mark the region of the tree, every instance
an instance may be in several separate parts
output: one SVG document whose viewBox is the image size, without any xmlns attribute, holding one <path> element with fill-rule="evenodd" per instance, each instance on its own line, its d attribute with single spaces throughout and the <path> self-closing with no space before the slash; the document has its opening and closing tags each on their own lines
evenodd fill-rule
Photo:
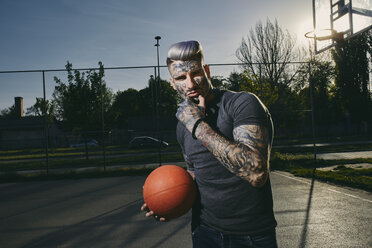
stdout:
<svg viewBox="0 0 372 248">
<path fill-rule="evenodd" d="M 218 89 L 226 89 L 227 84 L 226 79 L 221 76 L 212 76 L 211 79 L 211 83 L 213 86 L 214 87 Z"/>
<path fill-rule="evenodd" d="M 99 71 L 91 70 L 81 73 L 80 71 L 72 69 L 72 63 L 67 62 L 66 66 L 68 83 L 64 83 L 61 79 L 54 77 L 56 84 L 53 96 L 55 104 L 55 109 L 56 117 L 64 122 L 69 130 L 89 131 L 93 131 L 97 130 L 101 127 L 102 113 L 106 114 L 111 105 L 112 99 L 112 95 L 111 90 L 107 88 L 105 81 L 103 80 L 104 74 L 104 68 L 102 62 L 99 62 Z"/>
<path fill-rule="evenodd" d="M 350 114 L 351 121 L 355 123 L 359 123 L 363 121 L 372 121 L 372 116 L 367 113 L 372 113 L 371 96 L 368 88 L 369 80 L 369 61 L 367 53 L 371 56 L 372 44 L 371 40 L 372 38 L 372 31 L 369 31 L 337 45 L 332 52 L 332 55 L 335 62 L 336 77 L 335 78 L 336 89 L 335 94 L 335 99 L 341 107 L 346 115 Z"/>
<path fill-rule="evenodd" d="M 113 125 L 118 128 L 127 128 L 129 118 L 138 117 L 151 116 L 155 123 L 157 111 L 159 110 L 161 116 L 174 116 L 177 109 L 177 95 L 170 82 L 160 79 L 160 88 L 158 86 L 158 82 L 153 77 L 149 81 L 148 86 L 140 90 L 132 89 L 128 89 L 122 92 L 119 91 L 115 96 L 110 112 L 114 123 Z M 157 110 L 157 98 L 159 94 L 160 89 L 160 101 L 159 107 Z"/>
<path fill-rule="evenodd" d="M 318 124 L 327 123 L 331 123 L 335 121 L 334 113 L 337 112 L 332 108 L 331 95 L 332 83 L 335 74 L 334 70 L 334 66 L 332 65 L 331 61 L 325 60 L 321 57 L 311 55 L 307 62 L 301 65 L 298 71 L 297 75 L 295 79 L 296 85 L 296 91 L 299 94 L 303 108 L 306 109 L 310 109 L 311 105 L 309 80 L 311 74 L 312 90 L 313 100 L 314 104 L 315 122 Z"/>
<path fill-rule="evenodd" d="M 120 91 L 116 93 L 112 106 L 110 110 L 110 115 L 112 118 L 113 126 L 117 128 L 127 128 L 128 124 L 128 120 L 129 118 L 137 115 L 139 111 L 140 100 L 138 90 L 131 88 L 124 91 Z"/>
<path fill-rule="evenodd" d="M 264 81 L 260 82 L 260 79 L 256 76 L 252 74 L 247 71 L 244 71 L 240 76 L 241 80 L 240 91 L 245 91 L 253 93 L 258 96 L 261 100 L 268 108 L 277 101 L 278 97 L 278 89 L 277 87 L 271 88 L 269 83 Z"/>
<path fill-rule="evenodd" d="M 159 111 L 161 116 L 171 116 L 175 115 L 177 108 L 177 100 L 178 100 L 176 91 L 172 87 L 170 82 L 162 79 L 159 80 L 159 84 L 157 79 L 149 79 L 149 86 L 139 91 L 140 101 L 139 113 L 142 115 L 150 115 L 155 114 L 157 110 L 156 105 L 159 98 Z"/>
<path fill-rule="evenodd" d="M 236 72 L 234 71 L 233 73 L 232 71 L 227 79 L 226 88 L 229 90 L 236 91 L 240 91 L 241 89 L 242 77 L 241 73 Z"/>
<path fill-rule="evenodd" d="M 40 117 L 46 116 L 47 118 L 47 122 L 50 123 L 51 123 L 53 118 L 54 118 L 54 113 L 55 105 L 53 101 L 48 101 L 47 99 L 45 102 L 43 98 L 36 98 L 36 101 L 34 105 L 27 109 L 26 114 L 27 115 L 41 116 Z"/>
<path fill-rule="evenodd" d="M 163 116 L 175 116 L 175 115 L 177 111 L 177 97 L 178 97 L 177 93 L 173 88 L 170 82 L 165 80 L 160 80 L 161 85 L 160 92 L 161 90 L 160 99 L 160 114 Z"/>
<path fill-rule="evenodd" d="M 0 119 L 12 119 L 16 118 L 17 115 L 15 110 L 15 106 L 14 103 L 11 107 L 4 109 L 3 108 L 0 112 Z"/>
<path fill-rule="evenodd" d="M 267 93 L 262 94 L 263 100 L 267 102 L 270 106 L 270 111 L 273 117 L 276 127 L 281 127 L 286 128 L 298 125 L 299 115 L 298 109 L 301 109 L 299 97 L 291 87 L 298 66 L 289 63 L 295 59 L 298 53 L 295 53 L 295 39 L 290 35 L 288 31 L 283 31 L 276 19 L 273 24 L 268 18 L 264 24 L 260 21 L 256 23 L 255 29 L 250 29 L 249 34 L 245 39 L 243 38 L 241 44 L 236 51 L 236 55 L 238 59 L 243 65 L 244 72 L 246 79 L 250 79 L 250 83 L 251 90 L 258 90 L 254 87 L 259 87 L 263 89 L 269 86 L 270 90 L 266 89 Z M 233 80 L 235 87 L 239 84 L 237 82 L 242 80 L 238 75 L 234 75 Z M 258 80 L 261 84 L 257 84 Z"/>
<path fill-rule="evenodd" d="M 288 31 L 283 31 L 278 24 L 277 19 L 273 24 L 268 18 L 264 26 L 260 20 L 256 25 L 255 30 L 251 29 L 246 39 L 243 38 L 240 47 L 236 50 L 236 55 L 239 61 L 244 64 L 243 68 L 251 73 L 256 77 L 264 78 L 270 85 L 273 88 L 281 84 L 286 86 L 291 83 L 294 73 L 289 78 L 288 66 L 290 61 L 294 60 L 294 49 L 295 41 L 289 33 Z"/>
</svg>

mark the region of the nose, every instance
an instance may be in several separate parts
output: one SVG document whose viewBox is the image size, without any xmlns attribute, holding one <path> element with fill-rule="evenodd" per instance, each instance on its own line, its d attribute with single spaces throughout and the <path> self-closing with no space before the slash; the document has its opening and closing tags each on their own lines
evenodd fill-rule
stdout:
<svg viewBox="0 0 372 248">
<path fill-rule="evenodd" d="M 186 86 L 187 90 L 191 90 L 195 88 L 196 82 L 193 77 L 190 76 L 190 74 L 187 74 L 186 81 Z"/>
</svg>

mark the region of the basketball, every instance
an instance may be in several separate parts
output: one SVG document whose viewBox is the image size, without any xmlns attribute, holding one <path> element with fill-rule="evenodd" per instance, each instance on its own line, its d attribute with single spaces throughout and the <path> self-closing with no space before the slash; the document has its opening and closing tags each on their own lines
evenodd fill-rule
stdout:
<svg viewBox="0 0 372 248">
<path fill-rule="evenodd" d="M 143 198 L 149 209 L 159 216 L 164 217 L 168 220 L 180 217 L 188 212 L 192 207 L 196 197 L 196 187 L 192 178 L 186 170 L 176 165 L 164 165 L 152 171 L 145 181 L 143 188 Z"/>
</svg>

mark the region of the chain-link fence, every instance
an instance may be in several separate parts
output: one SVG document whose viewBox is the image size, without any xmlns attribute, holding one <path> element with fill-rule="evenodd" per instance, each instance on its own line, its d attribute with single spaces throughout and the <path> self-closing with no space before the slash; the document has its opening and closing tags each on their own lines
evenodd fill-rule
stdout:
<svg viewBox="0 0 372 248">
<path fill-rule="evenodd" d="M 0 121 L 0 163 L 1 171 L 6 171 L 30 169 L 44 169 L 48 172 L 50 168 L 89 167 L 103 167 L 124 164 L 134 164 L 149 161 L 161 164 L 164 159 L 168 161 L 182 160 L 175 134 L 176 120 L 174 115 L 164 113 L 164 106 L 162 96 L 158 74 L 163 78 L 170 77 L 166 66 L 140 66 L 136 67 L 118 67 L 104 68 L 104 84 L 110 89 L 113 96 L 134 87 L 138 92 L 146 87 L 152 93 L 144 100 L 149 102 L 147 114 L 128 117 L 126 125 L 113 126 L 109 123 L 113 116 L 104 111 L 102 96 L 102 107 L 92 118 L 95 122 L 86 128 L 74 129 L 58 118 L 49 119 L 45 111 L 38 115 L 33 107 L 36 99 L 42 99 L 41 103 L 46 105 L 48 101 L 53 101 L 57 78 L 67 83 L 69 75 L 66 69 L 46 70 L 11 71 L 0 71 L 0 89 L 1 95 L 0 108 L 3 116 Z M 291 140 L 302 140 L 306 143 L 313 144 L 315 153 L 315 143 L 319 138 L 336 137 L 350 135 L 370 135 L 368 128 L 368 123 L 352 124 L 346 113 L 344 120 L 327 125 L 318 123 L 314 116 L 314 112 L 323 110 L 314 108 L 313 87 L 309 87 L 311 74 L 303 84 L 310 89 L 301 97 L 309 100 L 304 104 L 298 106 L 298 108 L 279 108 L 272 104 L 269 108 L 272 115 L 275 127 L 275 139 L 277 144 L 285 143 Z M 222 83 L 227 82 L 232 72 L 240 73 L 242 69 L 241 64 L 210 64 L 212 74 Z M 260 75 L 258 79 L 259 86 L 255 93 L 261 98 L 265 98 L 265 90 Z M 87 71 L 99 71 L 99 68 L 73 68 L 72 71 L 88 74 Z M 293 72 L 300 66 L 312 66 L 307 63 L 295 62 Z M 76 105 L 74 108 L 77 112 L 81 106 Z M 14 115 L 3 117 L 13 111 Z"/>
</svg>

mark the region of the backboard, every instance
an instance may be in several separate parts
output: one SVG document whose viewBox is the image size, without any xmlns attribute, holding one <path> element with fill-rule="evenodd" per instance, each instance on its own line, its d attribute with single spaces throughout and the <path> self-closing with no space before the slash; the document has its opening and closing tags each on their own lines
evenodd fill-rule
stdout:
<svg viewBox="0 0 372 248">
<path fill-rule="evenodd" d="M 346 40 L 372 28 L 372 0 L 312 0 L 313 14 L 313 23 L 314 31 L 311 36 L 314 40 L 315 53 L 317 54 L 329 49 L 342 40 Z"/>
</svg>

